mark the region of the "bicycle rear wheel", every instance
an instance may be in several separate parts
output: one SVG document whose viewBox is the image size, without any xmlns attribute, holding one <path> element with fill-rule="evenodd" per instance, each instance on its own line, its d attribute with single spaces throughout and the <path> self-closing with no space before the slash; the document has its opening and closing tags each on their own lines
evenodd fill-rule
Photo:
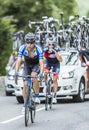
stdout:
<svg viewBox="0 0 89 130">
<path fill-rule="evenodd" d="M 49 100 L 48 97 L 48 93 L 46 93 L 45 102 L 45 109 L 47 112 L 48 108 L 48 104 Z"/>
<path fill-rule="evenodd" d="M 51 90 L 52 80 L 49 80 L 48 84 L 49 86 L 48 92 L 49 94 L 49 107 L 51 110 L 52 106 L 52 97 Z"/>
<path fill-rule="evenodd" d="M 49 108 L 52 109 L 52 95 L 50 95 L 49 102 Z"/>
<path fill-rule="evenodd" d="M 48 81 L 46 84 L 47 85 L 46 89 L 46 93 L 45 102 L 45 109 L 47 112 L 49 104 L 50 91 L 50 86 L 48 85 L 50 85 Z"/>
</svg>

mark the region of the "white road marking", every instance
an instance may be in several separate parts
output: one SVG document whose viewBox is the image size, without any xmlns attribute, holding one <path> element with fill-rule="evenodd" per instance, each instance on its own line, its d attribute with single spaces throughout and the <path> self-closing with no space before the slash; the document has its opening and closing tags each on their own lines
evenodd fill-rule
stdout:
<svg viewBox="0 0 89 130">
<path fill-rule="evenodd" d="M 11 119 L 4 121 L 0 122 L 0 124 L 4 124 L 9 123 L 13 121 L 17 120 L 25 116 L 23 115 L 19 115 L 21 116 L 17 116 Z"/>
<path fill-rule="evenodd" d="M 44 107 L 37 109 L 36 112 L 38 112 L 45 109 L 45 107 Z"/>
<path fill-rule="evenodd" d="M 21 118 L 25 116 L 24 115 L 20 115 L 18 116 L 17 116 L 11 119 L 4 121 L 0 122 L 0 124 L 6 124 L 12 122 Z M 38 112 L 45 109 L 45 107 L 44 107 L 37 109 L 36 112 Z"/>
</svg>

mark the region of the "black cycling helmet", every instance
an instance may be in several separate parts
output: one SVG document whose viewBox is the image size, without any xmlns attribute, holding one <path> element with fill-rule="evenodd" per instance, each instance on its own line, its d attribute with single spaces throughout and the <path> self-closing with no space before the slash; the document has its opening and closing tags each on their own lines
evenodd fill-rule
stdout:
<svg viewBox="0 0 89 130">
<path fill-rule="evenodd" d="M 31 43 L 35 42 L 35 34 L 31 33 L 27 33 L 25 36 L 25 42 L 28 43 L 30 42 Z"/>
</svg>

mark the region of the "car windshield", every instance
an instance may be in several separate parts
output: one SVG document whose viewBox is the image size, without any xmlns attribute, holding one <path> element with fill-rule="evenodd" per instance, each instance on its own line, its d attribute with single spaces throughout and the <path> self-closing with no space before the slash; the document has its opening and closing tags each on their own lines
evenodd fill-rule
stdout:
<svg viewBox="0 0 89 130">
<path fill-rule="evenodd" d="M 24 61 L 22 61 L 21 64 L 19 71 L 22 71 L 24 66 Z M 16 62 L 15 62 L 12 67 L 11 70 L 15 70 Z"/>
<path fill-rule="evenodd" d="M 68 59 L 70 54 L 68 53 L 61 53 L 62 57 L 62 62 L 60 62 L 60 64 L 61 66 L 65 65 Z"/>
<path fill-rule="evenodd" d="M 71 54 L 69 57 L 67 63 L 66 61 L 66 65 L 76 65 L 78 62 L 78 55 L 76 54 Z"/>
</svg>

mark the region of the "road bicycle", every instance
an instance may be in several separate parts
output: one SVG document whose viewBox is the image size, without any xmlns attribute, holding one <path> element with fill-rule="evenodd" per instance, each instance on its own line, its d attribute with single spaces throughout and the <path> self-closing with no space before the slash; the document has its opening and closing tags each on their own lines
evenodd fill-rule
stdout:
<svg viewBox="0 0 89 130">
<path fill-rule="evenodd" d="M 31 123 L 34 123 L 36 112 L 36 107 L 35 98 L 35 94 L 33 86 L 33 78 L 38 78 L 38 76 L 34 76 L 28 75 L 26 76 L 18 76 L 20 77 L 27 78 L 28 79 L 28 83 L 26 93 L 26 99 L 25 112 L 25 126 L 27 127 L 29 123 L 29 119 L 31 119 Z"/>
</svg>

